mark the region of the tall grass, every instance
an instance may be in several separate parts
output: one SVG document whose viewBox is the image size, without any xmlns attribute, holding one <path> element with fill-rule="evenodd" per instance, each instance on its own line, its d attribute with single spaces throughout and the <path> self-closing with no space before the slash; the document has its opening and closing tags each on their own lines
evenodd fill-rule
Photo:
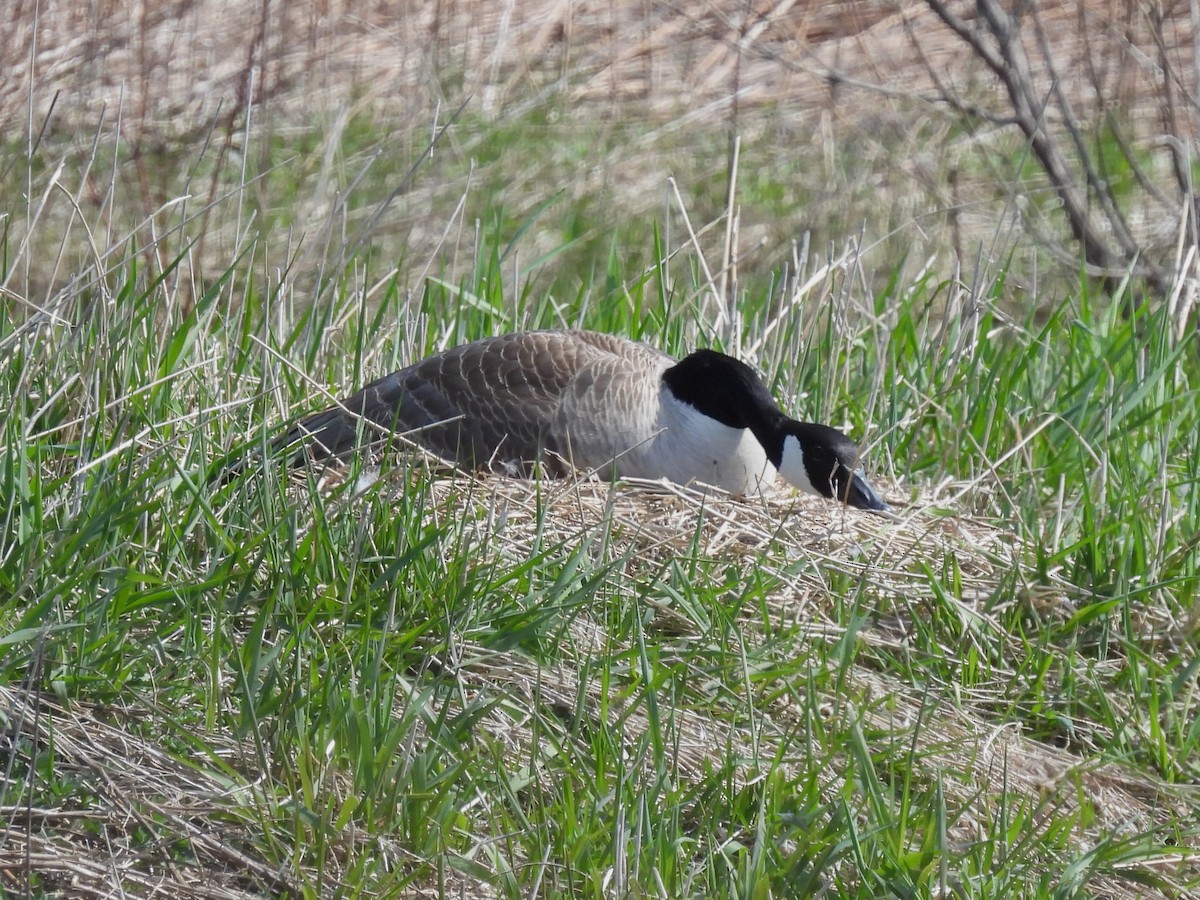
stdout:
<svg viewBox="0 0 1200 900">
<path fill-rule="evenodd" d="M 180 203 L 154 226 L 179 237 L 174 255 L 150 254 L 148 229 L 80 254 L 76 279 L 37 293 L 19 219 L 35 231 L 53 220 L 7 195 L 0 353 L 6 414 L 0 427 L 0 673 L 8 706 L 0 872 L 8 889 L 33 895 L 62 889 L 75 865 L 136 895 L 157 872 L 182 893 L 400 894 L 407 890 L 509 896 L 989 896 L 1178 895 L 1197 889 L 1197 824 L 1188 788 L 1200 774 L 1195 607 L 1199 540 L 1197 342 L 1150 304 L 1131 317 L 1080 289 L 1013 314 L 1008 270 L 978 272 L 972 286 L 894 271 L 872 297 L 857 274 L 872 264 L 855 246 L 746 283 L 722 314 L 703 266 L 656 226 L 644 247 L 611 246 L 582 262 L 574 291 L 541 288 L 537 261 L 520 262 L 521 239 L 488 227 L 447 229 L 454 237 L 414 281 L 358 249 L 337 266 L 266 270 L 261 259 L 289 255 L 291 236 L 267 229 L 239 243 L 222 271 L 202 273 L 187 253 L 202 224 Z M 291 481 L 264 463 L 219 490 L 206 483 L 218 460 L 253 457 L 281 424 L 372 376 L 447 345 L 513 328 L 578 326 L 642 337 L 675 354 L 708 343 L 747 357 L 794 413 L 844 426 L 871 444 L 870 460 L 903 514 L 898 523 L 789 498 L 760 504 L 629 486 L 514 483 L 450 472 L 424 460 L 396 459 L 368 491 Z M 51 168 L 29 165 L 37 197 Z"/>
</svg>

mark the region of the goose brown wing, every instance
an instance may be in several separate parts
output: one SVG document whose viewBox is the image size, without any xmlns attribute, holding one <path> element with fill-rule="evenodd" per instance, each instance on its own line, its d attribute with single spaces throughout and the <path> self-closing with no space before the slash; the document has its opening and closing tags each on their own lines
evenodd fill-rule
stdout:
<svg viewBox="0 0 1200 900">
<path fill-rule="evenodd" d="M 307 417 L 279 441 L 280 446 L 303 442 L 314 459 L 344 456 L 362 444 L 380 445 L 399 435 L 463 466 L 501 465 L 526 467 L 545 452 L 564 453 L 555 425 L 561 400 L 582 368 L 621 349 L 629 343 L 608 336 L 577 332 L 529 332 L 478 341 L 447 350 L 372 382 L 331 409 Z"/>
</svg>

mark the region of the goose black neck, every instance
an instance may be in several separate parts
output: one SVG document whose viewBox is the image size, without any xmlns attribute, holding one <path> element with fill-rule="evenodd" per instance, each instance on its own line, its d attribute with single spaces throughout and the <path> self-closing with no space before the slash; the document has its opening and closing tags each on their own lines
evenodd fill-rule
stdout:
<svg viewBox="0 0 1200 900">
<path fill-rule="evenodd" d="M 779 408 L 771 394 L 754 371 L 748 365 L 717 351 L 702 349 L 693 352 L 663 373 L 663 381 L 675 397 L 710 418 L 728 427 L 749 429 L 763 447 L 772 463 L 778 467 L 781 460 L 786 427 L 791 421 Z"/>
</svg>

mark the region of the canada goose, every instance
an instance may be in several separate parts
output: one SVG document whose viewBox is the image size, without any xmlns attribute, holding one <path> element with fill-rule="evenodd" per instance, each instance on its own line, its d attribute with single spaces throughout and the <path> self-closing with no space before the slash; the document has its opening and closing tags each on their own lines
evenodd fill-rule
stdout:
<svg viewBox="0 0 1200 900">
<path fill-rule="evenodd" d="M 291 462 L 344 457 L 360 446 L 385 444 L 395 434 L 419 444 L 446 459 L 467 468 L 485 467 L 511 475 L 529 475 L 537 462 L 548 475 L 562 476 L 574 468 L 597 471 L 601 475 L 707 483 L 737 494 L 757 493 L 773 482 L 777 472 L 796 488 L 868 510 L 890 509 L 863 477 L 856 445 L 843 433 L 826 425 L 798 422 L 785 415 L 750 366 L 721 353 L 703 348 L 678 361 L 642 343 L 601 333 L 553 330 L 524 332 L 479 340 L 446 350 L 372 382 L 336 406 L 306 417 L 274 443 L 276 448 L 302 446 Z"/>
</svg>

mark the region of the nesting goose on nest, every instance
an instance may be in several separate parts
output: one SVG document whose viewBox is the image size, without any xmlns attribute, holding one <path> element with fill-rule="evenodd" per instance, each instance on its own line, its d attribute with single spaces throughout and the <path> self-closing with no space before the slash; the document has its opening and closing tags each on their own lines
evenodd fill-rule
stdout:
<svg viewBox="0 0 1200 900">
<path fill-rule="evenodd" d="M 680 484 L 702 482 L 739 494 L 757 493 L 774 482 L 777 473 L 799 489 L 872 511 L 890 508 L 863 478 L 857 446 L 844 434 L 826 425 L 798 422 L 785 415 L 750 366 L 719 352 L 701 349 L 678 361 L 644 344 L 601 333 L 555 330 L 518 333 L 480 340 L 449 349 L 372 382 L 333 408 L 306 417 L 274 443 L 276 447 L 301 447 L 291 462 L 345 457 L 362 445 L 379 446 L 402 436 L 465 468 L 487 468 L 510 475 L 529 475 L 537 463 L 545 474 L 561 476 L 574 469 L 594 470 L 604 477 L 664 478 Z"/>
</svg>

